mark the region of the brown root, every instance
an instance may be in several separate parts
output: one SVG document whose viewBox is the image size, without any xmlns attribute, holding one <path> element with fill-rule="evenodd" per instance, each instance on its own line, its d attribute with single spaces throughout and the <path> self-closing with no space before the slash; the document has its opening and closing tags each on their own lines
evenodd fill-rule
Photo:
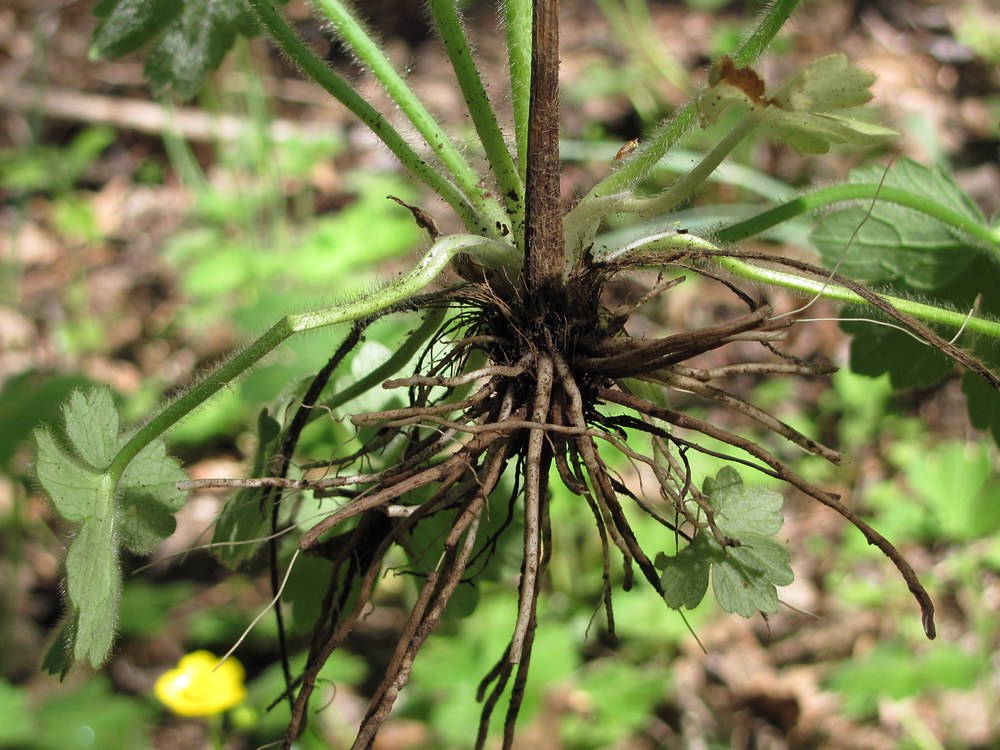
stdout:
<svg viewBox="0 0 1000 750">
<path fill-rule="evenodd" d="M 740 544 L 720 531 L 709 498 L 698 490 L 688 458 L 692 451 L 723 458 L 788 483 L 844 517 L 894 564 L 918 603 L 927 637 L 934 638 L 933 602 L 900 552 L 836 496 L 806 481 L 763 444 L 643 397 L 633 377 L 662 388 L 688 392 L 755 424 L 770 443 L 794 446 L 836 464 L 841 456 L 727 388 L 727 379 L 742 376 L 818 376 L 834 371 L 830 365 L 806 363 L 777 351 L 789 322 L 772 319 L 772 310 L 727 284 L 750 309 L 745 315 L 698 330 L 636 341 L 624 333 L 624 321 L 640 305 L 683 280 L 658 280 L 650 291 L 602 316 L 597 308 L 600 289 L 614 269 L 591 268 L 576 280 L 590 288 L 564 296 L 566 311 L 534 306 L 521 318 L 483 285 L 448 291 L 448 299 L 467 305 L 426 348 L 413 375 L 384 382 L 384 388 L 405 389 L 409 405 L 350 417 L 366 437 L 360 446 L 326 464 L 334 474 L 314 480 L 286 477 L 300 432 L 320 402 L 320 394 L 332 371 L 359 341 L 363 325 L 356 328 L 317 378 L 288 428 L 274 472 L 242 486 L 261 486 L 276 519 L 282 490 L 311 490 L 322 502 L 333 491 L 346 498 L 299 538 L 301 550 L 331 560 L 331 572 L 302 675 L 286 678 L 293 711 L 284 748 L 302 733 L 320 669 L 359 624 L 394 545 L 408 553 L 420 586 L 394 651 L 359 728 L 353 748 L 369 748 L 408 679 L 414 662 L 460 585 L 473 585 L 519 513 L 523 522 L 517 605 L 509 642 L 476 693 L 483 709 L 475 747 L 485 747 L 491 717 L 506 695 L 502 748 L 512 748 L 515 722 L 523 699 L 552 546 L 548 485 L 550 472 L 591 510 L 601 547 L 602 583 L 595 610 L 603 609 L 608 636 L 614 638 L 613 571 L 620 556 L 624 590 L 633 587 L 636 567 L 646 583 L 662 595 L 660 574 L 632 528 L 626 508 L 630 502 L 680 540 L 708 532 L 722 548 Z M 737 341 L 757 341 L 778 357 L 708 368 L 692 366 L 689 359 Z M 435 516 L 447 524 L 431 547 L 414 556 L 408 540 L 411 531 Z M 655 481 L 653 498 L 618 476 L 611 455 L 623 457 Z M 478 534 L 494 500 L 507 503 L 498 530 Z M 427 570 L 417 571 L 416 556 L 434 561 Z M 635 434 L 648 438 L 648 450 L 635 448 Z M 723 444 L 723 450 L 702 445 L 702 437 Z M 505 471 L 514 481 L 500 486 Z M 674 263 L 699 260 L 679 256 Z"/>
</svg>

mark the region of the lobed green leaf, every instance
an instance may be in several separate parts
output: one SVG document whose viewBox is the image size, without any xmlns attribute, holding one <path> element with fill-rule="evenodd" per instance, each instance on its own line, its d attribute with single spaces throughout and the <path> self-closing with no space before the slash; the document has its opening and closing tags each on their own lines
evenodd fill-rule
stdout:
<svg viewBox="0 0 1000 750">
<path fill-rule="evenodd" d="M 93 470 L 82 465 L 77 458 L 67 453 L 56 441 L 47 427 L 40 427 L 34 433 L 36 448 L 36 477 L 55 508 L 64 519 L 72 523 L 81 523 L 91 514 L 98 503 L 98 496 L 101 490 L 101 475 Z"/>
<path fill-rule="evenodd" d="M 822 57 L 807 65 L 777 91 L 771 99 L 772 103 L 786 110 L 804 112 L 828 112 L 832 110 L 861 106 L 872 99 L 870 88 L 876 79 L 875 75 L 869 71 L 850 65 L 846 56 L 838 53 Z"/>
<path fill-rule="evenodd" d="M 136 51 L 144 46 L 160 35 L 182 10 L 184 4 L 175 0 L 106 0 L 96 7 L 94 13 L 103 19 L 95 31 L 91 43 L 90 54 L 92 58 L 116 57 Z"/>
<path fill-rule="evenodd" d="M 120 425 L 117 411 L 109 388 L 95 388 L 85 391 L 73 391 L 64 407 L 64 417 L 66 434 L 71 444 L 82 459 L 95 469 L 103 469 L 109 465 L 117 448 Z"/>
<path fill-rule="evenodd" d="M 94 34 L 90 53 L 92 57 L 116 57 L 149 47 L 144 71 L 157 96 L 172 92 L 184 100 L 197 93 L 207 75 L 216 69 L 232 46 L 238 34 L 252 35 L 256 28 L 245 0 L 106 0 L 95 7 L 95 14 L 102 19 Z"/>
<path fill-rule="evenodd" d="M 790 584 L 793 580 L 788 551 L 780 544 L 765 536 L 754 534 L 744 534 L 740 539 L 740 546 L 726 548 L 716 559 L 712 569 L 713 592 L 719 604 L 724 610 L 746 617 L 752 616 L 755 612 L 772 613 L 776 611 L 778 602 L 776 586 Z"/>
<path fill-rule="evenodd" d="M 149 553 L 174 530 L 173 514 L 182 504 L 185 496 L 176 489 L 176 482 L 186 477 L 179 464 L 167 456 L 163 441 L 155 440 L 137 455 L 116 485 L 109 468 L 121 444 L 120 421 L 109 387 L 72 392 L 63 411 L 65 445 L 60 444 L 47 426 L 34 431 L 37 450 L 36 477 L 58 512 L 66 520 L 79 526 L 68 549 L 65 562 L 68 610 L 61 631 L 45 659 L 44 668 L 64 675 L 71 660 L 85 661 L 95 668 L 105 662 L 113 641 L 121 588 L 119 548 L 122 544 L 140 554 Z"/>
<path fill-rule="evenodd" d="M 746 534 L 769 535 L 777 532 L 783 524 L 783 518 L 780 511 L 783 501 L 781 495 L 765 488 L 753 486 L 745 486 L 738 472 L 730 466 L 722 467 L 715 478 L 706 478 L 703 491 L 708 495 L 715 510 L 715 522 L 719 529 L 724 533 L 735 538 L 741 538 Z"/>
<path fill-rule="evenodd" d="M 892 203 L 876 201 L 872 208 L 856 206 L 833 212 L 820 220 L 810 238 L 828 269 L 839 265 L 839 273 L 867 283 L 903 283 L 917 290 L 933 290 L 954 280 L 980 254 L 970 241 L 953 228 L 924 213 Z M 929 168 L 903 158 L 888 172 L 877 166 L 852 171 L 849 182 L 899 188 L 926 198 L 977 223 L 984 223 L 982 213 L 946 172 L 939 168 Z"/>
<path fill-rule="evenodd" d="M 115 534 L 115 518 L 113 512 L 89 519 L 81 525 L 67 552 L 66 561 L 66 594 L 76 616 L 75 639 L 73 645 L 73 658 L 77 661 L 84 661 L 96 668 L 106 661 L 113 642 L 121 587 L 121 578 Z"/>
<path fill-rule="evenodd" d="M 658 556 L 657 563 L 662 570 L 661 579 L 665 602 L 672 608 L 693 608 L 701 602 L 707 590 L 710 576 L 716 601 L 726 611 L 748 617 L 756 612 L 769 613 L 776 611 L 778 602 L 776 586 L 791 584 L 793 578 L 788 551 L 771 537 L 783 524 L 781 513 L 782 498 L 778 493 L 759 487 L 746 487 L 735 468 L 725 466 L 713 477 L 706 478 L 703 491 L 711 504 L 717 529 L 735 542 L 735 546 L 721 546 L 712 533 L 706 529 L 699 530 L 690 544 L 673 557 Z"/>
<path fill-rule="evenodd" d="M 668 606 L 675 609 L 685 608 L 693 609 L 701 602 L 708 588 L 712 551 L 706 535 L 699 534 L 691 543 L 672 558 L 667 558 L 661 577 L 661 583 L 664 593 L 664 599 Z"/>
<path fill-rule="evenodd" d="M 763 113 L 762 119 L 773 139 L 788 145 L 800 154 L 825 154 L 833 144 L 870 148 L 884 144 L 897 137 L 898 133 L 888 128 L 848 117 L 821 113 L 789 112 L 776 108 L 769 108 Z"/>
<path fill-rule="evenodd" d="M 188 478 L 177 461 L 169 457 L 162 441 L 155 441 L 137 455 L 129 465 L 120 482 L 117 507 L 119 511 L 121 543 L 136 554 L 149 554 L 174 531 L 176 524 L 173 514 L 184 504 L 185 495 L 176 489 L 176 483 Z"/>
<path fill-rule="evenodd" d="M 198 91 L 205 77 L 218 66 L 235 41 L 241 15 L 247 12 L 242 2 L 230 0 L 185 0 L 181 14 L 171 22 L 150 52 L 144 70 L 152 85 L 155 94 L 160 95 L 172 91 L 182 99 L 192 98 Z"/>
</svg>

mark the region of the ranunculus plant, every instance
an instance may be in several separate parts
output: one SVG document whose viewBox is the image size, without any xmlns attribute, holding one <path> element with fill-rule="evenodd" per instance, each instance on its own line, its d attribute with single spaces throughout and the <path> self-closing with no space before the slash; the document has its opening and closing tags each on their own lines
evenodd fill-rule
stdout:
<svg viewBox="0 0 1000 750">
<path fill-rule="evenodd" d="M 301 674 L 286 673 L 293 712 L 282 747 L 289 748 L 305 726 L 319 672 L 360 621 L 392 551 L 418 583 L 407 621 L 358 731 L 355 748 L 369 747 L 456 590 L 496 563 L 498 547 L 516 534 L 520 560 L 519 590 L 511 597 L 511 637 L 479 689 L 484 711 L 474 746 L 485 747 L 493 711 L 506 703 L 502 747 L 512 747 L 553 546 L 549 488 L 557 481 L 591 511 L 600 543 L 606 628 L 614 634 L 614 587 L 651 586 L 673 609 L 694 608 L 710 588 L 723 609 L 746 616 L 776 611 L 777 588 L 793 580 L 788 553 L 775 535 L 782 524 L 780 495 L 753 485 L 756 473 L 779 479 L 843 516 L 892 561 L 916 600 L 926 635 L 935 637 L 932 601 L 904 556 L 835 494 L 803 477 L 773 447 L 786 443 L 837 464 L 840 455 L 735 392 L 731 379 L 746 374 L 814 379 L 833 371 L 829 364 L 800 361 L 781 348 L 800 311 L 776 309 L 765 290 L 777 286 L 860 308 L 964 369 L 973 422 L 1000 437 L 996 342 L 1000 341 L 1000 234 L 946 174 L 902 160 L 886 174 L 859 169 L 847 183 L 822 188 L 701 233 L 678 228 L 673 217 L 740 142 L 758 132 L 805 153 L 822 154 L 833 145 L 865 147 L 886 143 L 894 134 L 851 111 L 870 100 L 873 75 L 838 55 L 818 59 L 781 82 L 764 81 L 752 67 L 798 3 L 775 0 L 732 53 L 713 64 L 707 86 L 671 120 L 649 134 L 571 207 L 560 192 L 558 0 L 506 0 L 502 5 L 514 121 L 501 124 L 481 78 L 455 0 L 428 0 L 427 8 L 451 61 L 483 157 L 474 161 L 429 111 L 368 32 L 358 13 L 342 0 L 311 0 L 317 15 L 383 87 L 394 111 L 379 111 L 305 44 L 271 0 L 104 0 L 94 54 L 117 55 L 148 47 L 147 71 L 156 91 L 192 95 L 238 33 L 256 29 L 268 36 L 301 71 L 365 123 L 407 172 L 439 197 L 465 229 L 443 236 L 432 210 L 403 204 L 427 234 L 427 248 L 411 269 L 365 296 L 312 312 L 289 315 L 137 426 L 123 429 L 108 391 L 77 393 L 66 404 L 63 434 L 39 430 L 37 476 L 59 513 L 78 527 L 66 557 L 66 616 L 45 667 L 59 674 L 79 660 L 98 668 L 111 652 L 120 589 L 119 550 L 149 553 L 173 528 L 173 517 L 193 485 L 164 448 L 163 436 L 176 423 L 293 336 L 327 326 L 342 325 L 345 339 L 318 373 L 260 416 L 256 477 L 215 483 L 241 487 L 222 513 L 214 531 L 224 560 L 238 565 L 265 545 L 275 567 L 285 544 L 326 561 L 328 574 L 315 591 L 321 602 Z M 632 337 L 626 324 L 641 304 L 698 276 L 723 285 L 743 310 L 703 328 Z M 709 125 L 722 117 L 731 124 L 699 163 L 657 195 L 644 192 L 653 168 L 697 121 Z M 340 388 L 336 376 L 373 322 L 389 314 L 414 317 L 413 330 L 382 363 Z M 827 208 L 813 236 L 825 267 L 739 244 L 781 222 Z M 304 429 L 332 414 L 353 426 L 350 438 L 331 447 L 322 479 L 300 472 L 297 449 Z M 755 441 L 674 406 L 670 395 L 681 390 L 754 421 L 767 438 Z M 660 271 L 656 285 L 624 307 L 610 304 L 605 287 L 643 268 Z M 362 393 L 396 389 L 400 403 L 372 413 L 345 413 L 342 407 Z M 736 343 L 758 345 L 758 355 L 713 368 L 698 357 Z M 656 486 L 632 484 L 608 466 L 623 458 L 643 467 Z M 662 525 L 659 541 L 638 540 L 628 505 Z M 713 477 L 696 476 L 689 458 L 700 452 L 729 462 Z M 604 232 L 610 219 L 635 220 L 633 237 Z M 886 368 L 899 367 L 892 342 L 881 347 Z M 462 280 L 440 286 L 448 268 Z"/>
</svg>

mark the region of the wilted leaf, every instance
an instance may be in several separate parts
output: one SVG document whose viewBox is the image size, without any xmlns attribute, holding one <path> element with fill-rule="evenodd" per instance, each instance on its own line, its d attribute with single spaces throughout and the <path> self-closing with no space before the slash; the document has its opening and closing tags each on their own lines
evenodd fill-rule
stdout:
<svg viewBox="0 0 1000 750">
<path fill-rule="evenodd" d="M 821 58 L 809 64 L 779 89 L 771 99 L 772 104 L 789 111 L 808 112 L 826 112 L 863 105 L 872 99 L 870 88 L 876 78 L 873 73 L 850 65 L 844 54 L 833 54 Z"/>
<path fill-rule="evenodd" d="M 878 145 L 894 138 L 897 134 L 888 128 L 830 113 L 834 111 L 864 104 L 872 98 L 870 87 L 875 78 L 873 74 L 850 65 L 844 55 L 837 54 L 822 58 L 804 68 L 771 97 L 765 96 L 763 82 L 751 68 L 735 68 L 730 58 L 725 57 L 715 63 L 710 71 L 708 87 L 697 95 L 696 104 L 700 124 L 704 127 L 714 122 L 730 107 L 740 104 L 750 108 L 754 118 L 766 127 L 771 137 L 787 144 L 800 153 L 826 153 L 832 144 L 846 144 L 864 147 Z"/>
</svg>

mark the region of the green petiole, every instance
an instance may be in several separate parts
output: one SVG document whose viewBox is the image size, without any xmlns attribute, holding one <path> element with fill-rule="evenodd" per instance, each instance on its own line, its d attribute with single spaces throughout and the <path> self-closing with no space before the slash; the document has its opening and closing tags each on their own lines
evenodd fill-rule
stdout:
<svg viewBox="0 0 1000 750">
<path fill-rule="evenodd" d="M 640 239 L 620 248 L 606 252 L 596 259 L 601 262 L 616 263 L 633 267 L 660 267 L 676 260 L 678 256 L 691 255 L 706 258 L 736 276 L 750 281 L 772 285 L 839 303 L 870 307 L 872 303 L 856 293 L 830 280 L 814 279 L 763 267 L 726 255 L 713 243 L 693 235 L 670 232 Z M 881 295 L 882 299 L 901 312 L 923 321 L 948 327 L 957 330 L 966 330 L 982 334 L 1000 341 L 1000 322 L 889 295 Z M 636 256 L 633 263 L 624 263 L 629 255 Z"/>
<path fill-rule="evenodd" d="M 900 188 L 874 183 L 849 183 L 817 189 L 749 218 L 716 231 L 713 238 L 720 244 L 731 244 L 761 233 L 774 226 L 797 216 L 838 203 L 855 200 L 876 200 L 895 204 L 921 212 L 963 233 L 990 251 L 996 259 L 1000 261 L 1000 230 L 986 226 L 927 197 Z"/>
<path fill-rule="evenodd" d="M 113 486 L 117 485 L 129 464 L 141 450 L 217 392 L 248 370 L 287 339 L 296 334 L 342 323 L 352 322 L 384 311 L 394 305 L 404 302 L 436 278 L 460 254 L 469 254 L 484 266 L 495 267 L 510 257 L 510 246 L 478 236 L 461 234 L 443 237 L 437 241 L 410 271 L 373 293 L 359 299 L 313 312 L 285 316 L 261 336 L 189 390 L 170 402 L 154 417 L 130 436 L 111 461 L 107 474 Z"/>
<path fill-rule="evenodd" d="M 471 117 L 498 185 L 504 205 L 513 223 L 511 229 L 515 238 L 515 244 L 523 250 L 524 186 L 516 165 L 508 149 L 497 120 L 495 112 L 487 95 L 457 13 L 454 0 L 430 0 L 430 8 L 462 91 Z"/>
<path fill-rule="evenodd" d="M 460 218 L 468 231 L 490 236 L 496 234 L 494 211 L 486 212 L 444 175 L 423 159 L 388 121 L 304 44 L 295 31 L 288 25 L 269 0 L 248 0 L 262 25 L 273 39 L 300 69 L 346 107 L 379 138 L 407 170 L 447 202 Z"/>
</svg>

